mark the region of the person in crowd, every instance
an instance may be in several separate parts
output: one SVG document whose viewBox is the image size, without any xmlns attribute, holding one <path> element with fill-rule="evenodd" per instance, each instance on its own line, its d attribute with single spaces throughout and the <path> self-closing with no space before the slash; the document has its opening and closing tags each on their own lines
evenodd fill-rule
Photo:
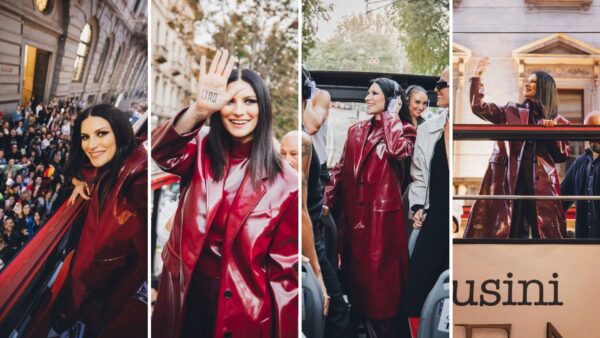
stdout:
<svg viewBox="0 0 600 338">
<path fill-rule="evenodd" d="M 400 110 L 400 116 L 401 120 L 405 121 L 410 123 L 416 128 L 426 120 L 422 116 L 423 112 L 427 109 L 429 105 L 429 101 L 428 97 L 427 92 L 423 87 L 416 85 L 412 85 L 407 88 L 405 92 L 407 104 L 403 105 Z"/>
<path fill-rule="evenodd" d="M 311 137 L 312 143 L 318 157 L 321 170 L 320 175 L 321 186 L 324 187 L 329 181 L 329 172 L 327 166 L 327 153 L 326 148 L 327 144 L 328 116 L 331 103 L 331 99 L 330 95 L 327 91 L 316 88 L 316 84 L 306 90 L 309 96 L 306 100 L 303 116 L 302 114 L 302 124 L 305 130 Z M 314 82 L 311 78 L 310 74 L 306 68 L 302 67 L 303 77 L 309 84 Z"/>
<path fill-rule="evenodd" d="M 407 88 L 404 96 L 399 99 L 396 103 L 399 107 L 394 109 L 399 109 L 399 116 L 402 121 L 410 123 L 416 128 L 426 120 L 422 116 L 423 112 L 428 108 L 429 102 L 427 92 L 423 87 L 416 85 L 412 85 Z M 408 156 L 404 161 L 403 175 L 401 179 L 402 184 L 401 186 L 403 193 L 404 191 L 403 201 L 405 201 L 405 211 L 408 211 L 408 207 L 409 203 L 407 197 L 408 188 L 412 180 L 410 169 L 412 161 L 412 156 Z"/>
<path fill-rule="evenodd" d="M 600 196 L 600 140 L 594 139 L 589 141 L 589 145 L 582 156 L 581 156 L 571 164 L 560 186 L 560 190 L 562 195 Z M 600 200 L 578 200 L 576 203 L 576 215 L 575 238 L 600 238 Z M 585 119 L 584 124 L 592 126 L 600 126 L 600 111 L 595 111 L 588 114 Z M 571 207 L 574 201 L 563 201 L 563 208 L 565 212 Z"/>
<path fill-rule="evenodd" d="M 370 337 L 399 337 L 396 323 L 405 289 L 409 258 L 407 240 L 406 219 L 402 206 L 402 193 L 400 180 L 402 163 L 405 158 L 412 155 L 416 132 L 415 128 L 409 123 L 401 121 L 397 113 L 393 111 L 393 101 L 403 94 L 402 88 L 393 79 L 379 78 L 372 81 L 365 99 L 368 113 L 373 118 L 353 124 L 349 129 L 341 159 L 332 170 L 331 180 L 325 188 L 325 203 L 336 219 L 341 239 L 341 271 L 354 316 L 364 319 Z"/>
<path fill-rule="evenodd" d="M 280 153 L 283 159 L 293 167 L 294 169 L 299 170 L 298 161 L 299 152 L 298 145 L 298 138 L 299 136 L 298 131 L 293 130 L 287 133 L 281 138 L 280 143 Z"/>
<path fill-rule="evenodd" d="M 437 106 L 445 109 L 438 115 L 424 122 L 418 129 L 413 160 L 410 171 L 413 179 L 409 192 L 410 208 L 413 213 L 413 227 L 420 230 L 411 256 L 406 295 L 403 306 L 404 312 L 408 317 L 411 330 L 415 335 L 418 330 L 418 324 L 423 305 L 428 295 L 442 272 L 449 269 L 449 207 L 448 202 L 450 194 L 449 189 L 449 167 L 450 125 L 448 117 L 449 97 L 449 90 L 448 86 L 449 72 L 447 67 L 436 84 L 435 91 L 437 95 Z"/>
<path fill-rule="evenodd" d="M 118 337 L 146 336 L 145 330 L 133 329 L 123 324 L 122 316 L 133 320 L 146 317 L 146 306 L 137 297 L 146 280 L 147 252 L 147 152 L 143 144 L 136 141 L 132 128 L 125 113 L 110 105 L 102 104 L 88 107 L 76 117 L 71 142 L 72 155 L 65 167 L 65 176 L 71 178 L 74 188 L 68 203 L 73 204 L 79 198 L 85 200 L 86 213 L 67 279 L 60 293 L 53 311 L 53 330 L 60 334 L 79 322 L 85 324 L 86 336 L 101 336 L 110 332 L 110 336 Z"/>
<path fill-rule="evenodd" d="M 555 164 L 565 162 L 570 157 L 570 147 L 567 141 L 525 141 L 496 142 L 495 146 L 480 188 L 479 195 L 523 195 L 556 196 L 560 194 L 559 180 Z M 566 223 L 561 200 L 478 200 L 473 204 L 464 234 L 464 238 L 562 238 L 566 236 Z M 488 57 L 484 57 L 478 64 L 470 87 L 471 107 L 474 114 L 484 120 L 501 125 L 542 125 L 546 127 L 568 124 L 568 120 L 558 114 L 558 96 L 555 82 L 551 75 L 542 71 L 536 71 L 530 74 L 523 86 L 524 103 L 516 104 L 511 102 L 503 106 L 484 102 L 482 77 L 490 62 Z"/>
<path fill-rule="evenodd" d="M 18 252 L 23 245 L 25 240 L 20 232 L 16 227 L 15 222 L 13 217 L 10 216 L 5 218 L 3 226 L 3 235 L 5 242 L 9 245 L 13 252 Z"/>
<path fill-rule="evenodd" d="M 296 337 L 298 330 L 298 201 L 297 174 L 277 153 L 273 144 L 271 98 L 265 83 L 256 72 L 248 69 L 234 69 L 234 58 L 226 51 L 218 50 L 207 72 L 205 55 L 201 59 L 196 102 L 153 131 L 152 157 L 164 171 L 182 176 L 181 196 L 169 240 L 162 254 L 163 270 L 152 319 L 152 337 L 212 337 L 219 335 L 238 337 Z M 203 126 L 210 119 L 210 129 Z"/>
<path fill-rule="evenodd" d="M 12 247 L 8 244 L 3 235 L 0 235 L 0 272 L 6 267 L 11 260 L 15 253 Z"/>
<path fill-rule="evenodd" d="M 327 256 L 327 250 L 321 228 L 324 211 L 322 182 L 330 181 L 325 164 L 325 174 L 313 139 L 323 147 L 325 141 L 321 129 L 326 127 L 324 123 L 329 113 L 330 101 L 329 93 L 316 87 L 316 83 L 312 80 L 309 72 L 303 66 L 302 73 L 302 119 L 304 129 L 318 136 L 314 139 L 302 132 L 302 150 L 303 196 L 307 196 L 305 201 L 303 197 L 302 229 L 302 254 L 308 257 L 312 268 L 322 289 L 324 308 L 323 313 L 327 315 L 326 319 L 324 337 L 352 337 L 353 333 L 348 308 L 348 304 L 344 298 L 343 292 L 338 278 L 337 269 L 338 261 L 330 262 Z"/>
</svg>

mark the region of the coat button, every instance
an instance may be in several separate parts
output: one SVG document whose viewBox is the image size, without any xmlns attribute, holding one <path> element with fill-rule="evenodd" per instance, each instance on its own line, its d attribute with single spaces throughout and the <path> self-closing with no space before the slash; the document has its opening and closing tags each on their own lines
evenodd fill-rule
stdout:
<svg viewBox="0 0 600 338">
<path fill-rule="evenodd" d="M 224 334 L 224 338 L 232 338 L 232 333 L 230 332 L 225 332 Z"/>
<path fill-rule="evenodd" d="M 224 293 L 224 295 L 226 299 L 230 299 L 232 296 L 232 292 L 230 290 L 226 290 Z"/>
</svg>

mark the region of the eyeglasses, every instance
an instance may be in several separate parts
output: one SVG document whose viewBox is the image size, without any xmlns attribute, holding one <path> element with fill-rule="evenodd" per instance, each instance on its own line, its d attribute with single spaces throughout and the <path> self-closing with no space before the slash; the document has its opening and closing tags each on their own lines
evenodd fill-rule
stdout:
<svg viewBox="0 0 600 338">
<path fill-rule="evenodd" d="M 438 81 L 437 83 L 436 81 L 435 89 L 440 90 L 445 89 L 443 88 L 448 88 L 449 86 L 447 81 Z"/>
</svg>

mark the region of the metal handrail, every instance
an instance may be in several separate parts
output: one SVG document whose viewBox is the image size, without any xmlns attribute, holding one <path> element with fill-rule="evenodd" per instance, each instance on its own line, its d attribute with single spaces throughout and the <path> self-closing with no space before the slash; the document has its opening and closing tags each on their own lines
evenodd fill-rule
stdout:
<svg viewBox="0 0 600 338">
<path fill-rule="evenodd" d="M 588 141 L 591 139 L 600 139 L 600 126 L 572 125 L 559 125 L 552 127 L 545 127 L 537 125 L 507 125 L 455 124 L 453 127 L 453 136 L 455 141 L 474 140 L 514 141 L 525 140 L 537 141 L 548 140 L 559 140 Z"/>
<path fill-rule="evenodd" d="M 560 196 L 530 195 L 456 195 L 452 197 L 455 200 L 563 200 L 568 201 L 591 200 L 600 200 L 600 196 L 592 196 L 578 195 L 568 196 L 564 195 Z"/>
</svg>

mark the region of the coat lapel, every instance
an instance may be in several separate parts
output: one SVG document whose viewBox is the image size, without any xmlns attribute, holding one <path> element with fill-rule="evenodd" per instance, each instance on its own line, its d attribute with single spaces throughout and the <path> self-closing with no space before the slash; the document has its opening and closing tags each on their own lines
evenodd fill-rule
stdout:
<svg viewBox="0 0 600 338">
<path fill-rule="evenodd" d="M 358 150 L 360 155 L 359 160 L 355 169 L 355 176 L 357 178 L 364 163 L 364 162 L 377 143 L 384 137 L 383 129 L 381 128 L 374 132 L 370 138 L 368 138 L 369 133 L 371 126 L 371 121 L 362 127 L 362 135 L 363 139 L 359 144 L 363 146 Z"/>
<path fill-rule="evenodd" d="M 358 175 L 359 169 L 362 163 L 363 148 L 365 147 L 366 139 L 368 135 L 369 129 L 370 124 L 363 124 L 357 129 L 357 133 L 356 138 L 358 139 L 358 143 L 352 149 L 353 158 L 357 160 L 350 163 L 354 163 L 353 171 L 356 178 Z"/>
<path fill-rule="evenodd" d="M 249 174 L 246 174 L 243 179 L 240 187 L 231 206 L 228 218 L 226 231 L 225 246 L 226 250 L 231 246 L 238 232 L 251 212 L 252 212 L 259 201 L 264 195 L 266 191 L 265 180 L 267 178 L 263 178 L 256 186 L 252 184 L 251 178 Z"/>
</svg>

